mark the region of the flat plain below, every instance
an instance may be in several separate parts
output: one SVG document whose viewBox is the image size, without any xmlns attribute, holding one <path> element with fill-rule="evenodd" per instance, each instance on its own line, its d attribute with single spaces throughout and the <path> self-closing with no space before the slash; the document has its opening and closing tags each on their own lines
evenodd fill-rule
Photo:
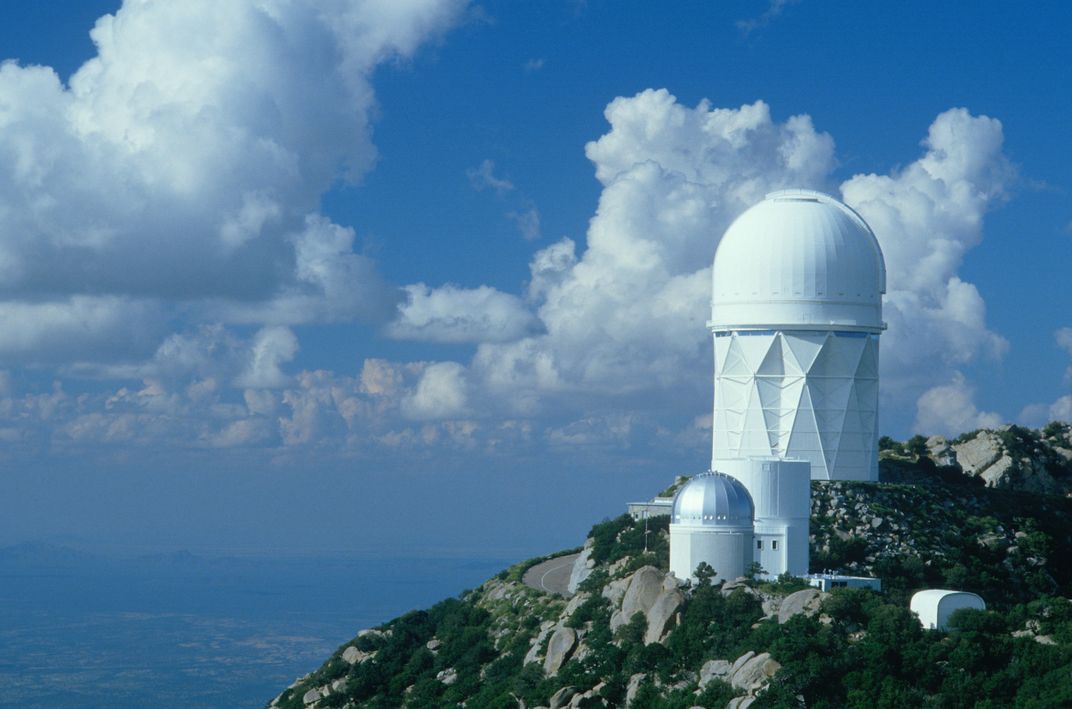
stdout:
<svg viewBox="0 0 1072 709">
<path fill-rule="evenodd" d="M 479 584 L 517 559 L 479 558 L 363 558 L 309 557 L 278 559 L 199 556 L 184 552 L 124 558 L 94 555 L 47 544 L 24 544 L 0 550 L 0 706 L 39 707 L 259 707 L 363 628 L 376 625 L 414 608 L 422 608 Z"/>
</svg>

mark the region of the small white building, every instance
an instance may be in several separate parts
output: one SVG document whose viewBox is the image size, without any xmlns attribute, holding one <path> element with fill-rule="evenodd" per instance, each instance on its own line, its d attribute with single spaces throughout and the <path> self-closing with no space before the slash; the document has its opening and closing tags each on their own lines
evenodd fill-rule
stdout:
<svg viewBox="0 0 1072 709">
<path fill-rule="evenodd" d="M 741 577 L 752 562 L 754 505 L 747 489 L 737 479 L 719 472 L 707 472 L 694 477 L 677 492 L 674 499 L 669 529 L 670 535 L 670 570 L 680 579 L 695 579 L 695 569 L 704 561 L 715 570 L 714 582 Z"/>
<path fill-rule="evenodd" d="M 877 578 L 852 576 L 829 573 L 803 575 L 802 577 L 809 585 L 825 592 L 840 588 L 866 588 L 876 591 L 881 591 L 881 580 Z"/>
<path fill-rule="evenodd" d="M 949 618 L 955 611 L 964 608 L 970 608 L 980 610 L 986 610 L 986 605 L 983 599 L 976 594 L 968 592 L 938 589 L 927 589 L 915 593 L 910 600 L 910 610 L 918 616 L 924 629 L 932 629 L 942 631 L 946 630 Z"/>
<path fill-rule="evenodd" d="M 674 498 L 672 497 L 655 497 L 650 500 L 645 502 L 631 502 L 627 503 L 627 512 L 633 519 L 638 521 L 643 519 L 666 515 L 670 515 Z"/>
<path fill-rule="evenodd" d="M 796 576 L 807 574 L 809 569 L 809 531 L 811 466 L 807 460 L 789 460 L 771 457 L 752 457 L 717 460 L 713 469 L 729 474 L 743 484 L 748 491 L 755 507 L 754 530 L 754 560 L 761 565 L 767 578 L 774 578 L 786 572 Z"/>
</svg>

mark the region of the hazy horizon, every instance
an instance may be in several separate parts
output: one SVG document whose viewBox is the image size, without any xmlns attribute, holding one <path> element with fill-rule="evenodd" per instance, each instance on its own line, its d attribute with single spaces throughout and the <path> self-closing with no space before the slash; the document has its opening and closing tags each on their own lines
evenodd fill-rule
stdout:
<svg viewBox="0 0 1072 709">
<path fill-rule="evenodd" d="M 0 13 L 0 464 L 0 547 L 43 542 L 125 557 L 188 550 L 196 557 L 241 556 L 299 577 L 306 562 L 442 561 L 516 560 L 580 544 L 591 525 L 709 465 L 711 446 L 710 262 L 726 226 L 769 191 L 790 187 L 822 190 L 843 200 L 868 220 L 884 252 L 888 274 L 881 342 L 880 435 L 944 434 L 1012 422 L 1033 426 L 1072 416 L 1072 292 L 1066 275 L 1072 258 L 1072 143 L 1066 139 L 1072 10 L 1065 5 L 870 3 L 758 0 L 659 7 L 641 2 L 461 0 L 237 0 L 233 1 L 9 3 Z M 22 639 L 57 647 L 64 595 L 42 594 L 58 604 L 25 622 Z M 137 629 L 117 607 L 105 626 L 78 625 L 82 641 Z M 154 635 L 129 636 L 127 652 Z M 18 658 L 12 634 L 0 650 Z M 428 587 L 453 594 L 453 580 Z"/>
</svg>

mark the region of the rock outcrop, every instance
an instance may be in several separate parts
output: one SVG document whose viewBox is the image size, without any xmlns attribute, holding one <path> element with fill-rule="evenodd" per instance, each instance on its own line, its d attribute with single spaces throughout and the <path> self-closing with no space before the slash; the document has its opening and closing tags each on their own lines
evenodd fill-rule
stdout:
<svg viewBox="0 0 1072 709">
<path fill-rule="evenodd" d="M 994 431 L 983 430 L 967 440 L 952 445 L 959 466 L 965 474 L 979 477 L 988 487 L 1020 490 L 1042 494 L 1059 494 L 1067 490 L 1072 482 L 1066 479 L 1062 483 L 1053 474 L 1067 472 L 1067 458 L 1062 461 L 1056 443 L 1037 438 L 1035 433 L 1027 429 L 1009 426 L 1004 426 Z"/>
<path fill-rule="evenodd" d="M 588 539 L 579 556 L 575 559 L 567 586 L 567 592 L 570 594 L 575 594 L 580 584 L 584 582 L 590 575 L 595 566 L 595 561 L 591 558 L 593 547 L 592 539 Z"/>
<path fill-rule="evenodd" d="M 342 657 L 343 660 L 350 664 L 354 664 L 364 662 L 373 657 L 375 653 L 373 652 L 365 652 L 360 650 L 354 646 L 349 646 L 344 651 Z"/>
<path fill-rule="evenodd" d="M 645 645 L 663 641 L 669 629 L 675 624 L 677 611 L 683 604 L 685 600 L 684 595 L 675 588 L 662 591 L 646 614 L 647 628 L 644 639 Z"/>
<path fill-rule="evenodd" d="M 572 653 L 577 644 L 577 633 L 573 628 L 561 626 L 554 631 L 550 638 L 544 664 L 544 670 L 547 675 L 555 675 Z"/>
<path fill-rule="evenodd" d="M 1001 440 L 993 433 L 985 431 L 969 440 L 952 446 L 961 469 L 967 474 L 981 477 L 989 487 L 1002 487 L 1007 485 L 1007 475 L 1014 466 L 1014 461 L 1005 452 Z"/>
<path fill-rule="evenodd" d="M 664 573 L 652 566 L 645 566 L 638 570 L 629 578 L 629 582 L 622 599 L 620 609 L 612 615 L 610 623 L 611 630 L 615 630 L 625 624 L 638 612 L 647 614 L 663 590 Z"/>
<path fill-rule="evenodd" d="M 569 706 L 570 701 L 577 693 L 575 688 L 571 686 L 567 686 L 561 688 L 552 695 L 549 701 L 549 709 L 561 709 Z"/>
<path fill-rule="evenodd" d="M 954 466 L 958 465 L 958 461 L 956 452 L 946 439 L 942 436 L 933 436 L 927 439 L 926 443 L 929 456 L 937 465 L 944 466 Z"/>
<path fill-rule="evenodd" d="M 780 663 L 772 659 L 769 653 L 765 652 L 757 655 L 753 652 L 749 652 L 740 657 L 732 666 L 728 681 L 734 688 L 747 691 L 754 692 L 767 684 L 769 680 L 781 667 Z"/>
<path fill-rule="evenodd" d="M 647 675 L 644 673 L 636 673 L 631 675 L 627 684 L 625 700 L 625 705 L 628 709 L 632 705 L 638 692 L 640 687 Z"/>
<path fill-rule="evenodd" d="M 615 631 L 630 621 L 636 613 L 644 614 L 646 625 L 644 640 L 646 644 L 661 642 L 676 623 L 678 611 L 685 602 L 685 596 L 680 589 L 681 582 L 672 575 L 646 565 L 626 578 L 613 581 L 605 585 L 601 595 L 610 601 L 613 609 L 610 621 L 610 630 Z"/>
<path fill-rule="evenodd" d="M 630 577 L 614 580 L 605 585 L 601 593 L 603 597 L 609 600 L 612 606 L 620 607 L 626 591 L 632 578 Z"/>
<path fill-rule="evenodd" d="M 717 659 L 707 661 L 702 665 L 700 670 L 698 684 L 700 688 L 705 688 L 711 681 L 718 680 L 726 681 L 732 669 L 733 664 L 726 660 Z"/>
<path fill-rule="evenodd" d="M 556 627 L 554 621 L 544 621 L 541 625 L 537 636 L 533 639 L 529 650 L 523 659 L 523 664 L 527 664 L 539 661 L 539 659 L 543 651 L 544 643 L 548 636 Z"/>
<path fill-rule="evenodd" d="M 794 616 L 802 614 L 813 615 L 818 612 L 821 602 L 827 595 L 814 588 L 809 588 L 792 593 L 785 597 L 779 605 L 777 615 L 778 623 L 783 624 Z"/>
</svg>

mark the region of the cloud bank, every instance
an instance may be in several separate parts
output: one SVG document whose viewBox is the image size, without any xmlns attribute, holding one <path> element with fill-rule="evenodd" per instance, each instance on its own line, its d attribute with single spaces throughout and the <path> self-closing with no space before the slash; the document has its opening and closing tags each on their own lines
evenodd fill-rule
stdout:
<svg viewBox="0 0 1072 709">
<path fill-rule="evenodd" d="M 49 67 L 0 66 L 0 155 L 12 168 L 0 178 L 0 367 L 13 372 L 0 375 L 0 434 L 7 456 L 110 450 L 241 450 L 272 459 L 318 455 L 353 457 L 475 450 L 517 455 L 544 450 L 704 450 L 710 424 L 709 267 L 720 236 L 735 216 L 774 189 L 805 186 L 838 194 L 871 222 L 887 257 L 889 287 L 882 361 L 886 400 L 917 406 L 917 425 L 937 430 L 986 425 L 997 416 L 977 409 L 961 369 L 978 357 L 1000 358 L 1009 345 L 987 325 L 984 297 L 960 273 L 965 254 L 982 242 L 986 214 L 1005 200 L 1016 173 L 1004 154 L 1001 122 L 960 108 L 943 112 L 927 129 L 920 152 L 897 169 L 836 180 L 836 142 L 804 113 L 778 119 L 763 100 L 733 108 L 682 104 L 665 89 L 616 98 L 606 108 L 607 131 L 584 147 L 602 191 L 583 240 L 564 238 L 533 251 L 527 284 L 515 294 L 480 285 L 389 284 L 362 249 L 358 231 L 318 213 L 319 198 L 340 180 L 355 180 L 375 165 L 369 124 L 376 105 L 370 77 L 377 64 L 408 56 L 461 20 L 463 3 L 431 0 L 304 3 L 264 0 L 239 3 L 129 3 L 92 30 L 98 53 L 64 84 Z M 354 372 L 302 369 L 299 325 L 370 323 L 388 337 L 462 354 L 441 360 L 395 361 L 371 356 L 354 363 Z M 498 199 L 518 199 L 515 183 L 475 157 L 469 180 Z M 524 236 L 539 237 L 539 211 L 524 200 L 509 205 Z M 28 365 L 50 367 L 55 384 L 31 386 L 16 373 Z"/>
<path fill-rule="evenodd" d="M 128 2 L 114 15 L 100 18 L 90 34 L 98 52 L 64 84 L 50 67 L 0 65 L 0 160 L 11 167 L 0 175 L 0 318 L 20 335 L 0 348 L 0 355 L 45 356 L 58 347 L 97 349 L 124 337 L 119 324 L 175 315 L 204 321 L 300 323 L 340 319 L 383 320 L 401 296 L 378 276 L 374 264 L 359 252 L 354 233 L 317 214 L 319 198 L 337 180 L 356 180 L 375 163 L 369 120 L 375 105 L 369 75 L 380 62 L 411 56 L 420 44 L 458 21 L 460 2 L 429 0 L 307 3 L 283 0 L 220 3 L 196 0 L 182 3 Z M 127 334 L 127 346 L 143 345 Z"/>
</svg>

